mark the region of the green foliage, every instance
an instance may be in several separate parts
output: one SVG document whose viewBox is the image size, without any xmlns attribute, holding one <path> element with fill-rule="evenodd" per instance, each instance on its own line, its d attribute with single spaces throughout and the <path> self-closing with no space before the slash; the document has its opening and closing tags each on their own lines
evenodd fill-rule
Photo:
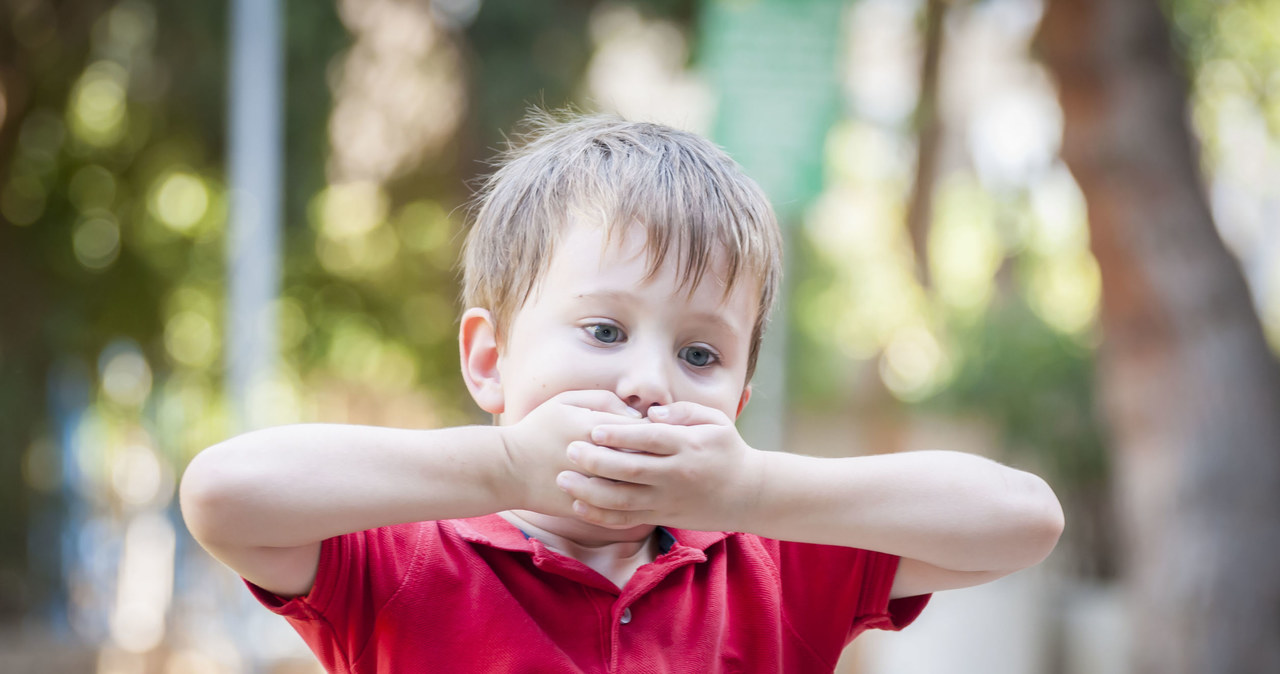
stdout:
<svg viewBox="0 0 1280 674">
<path fill-rule="evenodd" d="M 1094 403 L 1094 361 L 1092 347 L 1053 329 L 1036 315 L 1019 292 L 1007 292 L 990 307 L 980 321 L 954 327 L 953 343 L 960 366 L 949 386 L 936 397 L 925 403 L 926 407 L 960 413 L 981 415 L 995 422 L 1004 435 L 1006 447 L 1014 453 L 1029 453 L 1038 462 L 1046 465 L 1064 485 L 1075 486 L 1099 483 L 1109 472 Z"/>
</svg>

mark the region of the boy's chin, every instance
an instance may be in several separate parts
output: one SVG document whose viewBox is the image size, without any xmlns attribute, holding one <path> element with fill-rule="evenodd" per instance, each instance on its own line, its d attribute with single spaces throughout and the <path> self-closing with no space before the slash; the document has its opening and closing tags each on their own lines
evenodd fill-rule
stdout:
<svg viewBox="0 0 1280 674">
<path fill-rule="evenodd" d="M 556 517 L 564 526 L 591 532 L 598 534 L 603 538 L 615 538 L 620 541 L 631 540 L 640 537 L 646 536 L 654 530 L 655 526 L 650 524 L 628 525 L 602 525 L 589 522 L 573 517 Z"/>
<path fill-rule="evenodd" d="M 552 515 L 527 511 L 517 511 L 518 515 L 530 523 L 551 533 L 565 537 L 585 545 L 636 541 L 647 537 L 655 530 L 655 525 L 645 524 L 626 526 L 607 526 L 591 523 L 575 517 Z"/>
<path fill-rule="evenodd" d="M 613 525 L 613 526 L 593 524 L 579 520 L 573 520 L 589 528 L 603 532 L 610 532 L 621 540 L 631 540 L 638 537 L 646 536 L 652 532 L 656 527 L 650 524 L 628 525 Z"/>
</svg>

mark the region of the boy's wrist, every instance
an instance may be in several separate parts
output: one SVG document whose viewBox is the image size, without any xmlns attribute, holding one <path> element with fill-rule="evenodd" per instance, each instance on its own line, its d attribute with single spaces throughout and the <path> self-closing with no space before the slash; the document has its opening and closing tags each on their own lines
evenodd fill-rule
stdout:
<svg viewBox="0 0 1280 674">
<path fill-rule="evenodd" d="M 513 426 L 487 426 L 483 428 L 490 433 L 496 446 L 495 460 L 491 477 L 490 489 L 498 511 L 522 508 L 527 505 L 528 498 L 526 481 L 522 477 L 519 459 L 519 452 L 516 442 L 511 436 Z"/>
<path fill-rule="evenodd" d="M 752 449 L 750 465 L 743 486 L 744 490 L 738 514 L 738 526 L 733 530 L 748 533 L 757 533 L 773 530 L 769 522 L 777 516 L 779 489 L 784 489 L 790 473 L 789 459 L 794 459 L 796 455 L 785 452 Z"/>
</svg>

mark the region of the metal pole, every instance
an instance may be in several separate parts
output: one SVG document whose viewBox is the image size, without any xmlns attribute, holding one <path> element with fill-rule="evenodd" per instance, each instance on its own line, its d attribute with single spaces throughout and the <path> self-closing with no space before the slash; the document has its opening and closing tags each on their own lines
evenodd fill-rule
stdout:
<svg viewBox="0 0 1280 674">
<path fill-rule="evenodd" d="M 273 378 L 277 356 L 276 320 L 273 303 L 280 288 L 281 189 L 282 179 L 282 35 L 279 0 L 234 0 L 231 8 L 230 85 L 228 94 L 230 217 L 227 246 L 228 294 L 226 333 L 227 380 L 226 393 L 234 432 L 249 429 L 262 424 L 261 414 L 255 418 L 252 402 L 257 385 Z"/>
<path fill-rule="evenodd" d="M 255 391 L 274 377 L 277 359 L 276 317 L 273 305 L 281 283 L 282 97 L 283 49 L 279 0 L 233 0 L 230 9 L 228 116 L 228 154 L 229 216 L 227 246 L 226 370 L 225 391 L 231 433 L 236 433 L 262 426 L 267 421 L 255 401 Z M 253 619 L 258 613 L 244 593 L 228 609 L 235 640 L 245 645 L 242 653 L 248 674 L 264 671 L 261 622 Z"/>
</svg>

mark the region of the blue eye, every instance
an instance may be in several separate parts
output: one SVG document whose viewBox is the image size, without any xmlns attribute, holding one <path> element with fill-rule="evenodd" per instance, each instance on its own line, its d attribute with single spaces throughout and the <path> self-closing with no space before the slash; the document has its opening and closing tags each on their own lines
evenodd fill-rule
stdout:
<svg viewBox="0 0 1280 674">
<path fill-rule="evenodd" d="M 596 340 L 602 343 L 610 344 L 624 341 L 624 336 L 620 328 L 616 326 L 607 324 L 598 324 L 587 326 L 587 330 L 592 336 Z"/>
<path fill-rule="evenodd" d="M 697 346 L 687 346 L 679 350 L 679 357 L 695 367 L 705 367 L 712 364 L 718 360 L 717 356 L 709 349 Z"/>
</svg>

